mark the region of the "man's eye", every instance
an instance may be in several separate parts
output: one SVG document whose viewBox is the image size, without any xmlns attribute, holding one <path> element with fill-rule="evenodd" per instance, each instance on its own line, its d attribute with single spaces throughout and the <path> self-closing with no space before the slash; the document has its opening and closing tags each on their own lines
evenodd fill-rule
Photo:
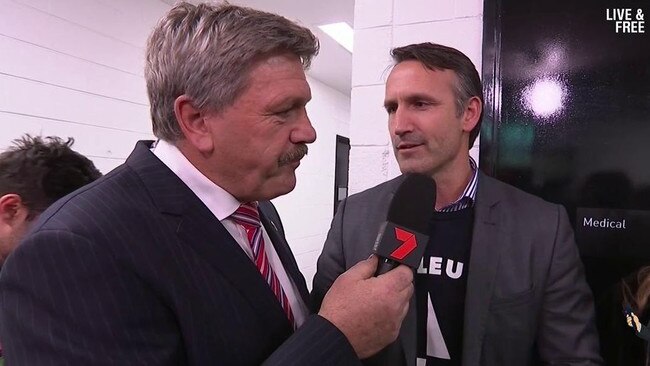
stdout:
<svg viewBox="0 0 650 366">
<path fill-rule="evenodd" d="M 392 106 L 385 106 L 385 109 L 388 114 L 391 114 L 395 112 L 396 111 L 396 107 Z"/>
<path fill-rule="evenodd" d="M 283 110 L 275 113 L 276 115 L 277 116 L 283 118 L 289 117 L 289 116 L 293 110 L 293 108 L 288 108 L 290 109 Z"/>
</svg>

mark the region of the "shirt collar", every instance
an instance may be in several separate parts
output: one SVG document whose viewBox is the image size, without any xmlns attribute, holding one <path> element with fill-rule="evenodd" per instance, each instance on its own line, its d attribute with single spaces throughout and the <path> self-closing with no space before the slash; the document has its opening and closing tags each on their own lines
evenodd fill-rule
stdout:
<svg viewBox="0 0 650 366">
<path fill-rule="evenodd" d="M 228 192 L 210 180 L 193 165 L 181 152 L 177 147 L 166 141 L 160 139 L 152 150 L 158 158 L 162 162 L 179 177 L 196 196 L 203 202 L 219 221 L 221 221 L 227 218 L 238 209 L 241 203 L 233 196 Z"/>
<path fill-rule="evenodd" d="M 471 156 L 469 160 L 470 167 L 472 171 L 472 177 L 467 185 L 459 197 L 452 203 L 436 211 L 441 212 L 451 212 L 458 211 L 465 208 L 474 206 L 475 199 L 477 187 L 478 171 L 477 164 Z"/>
</svg>

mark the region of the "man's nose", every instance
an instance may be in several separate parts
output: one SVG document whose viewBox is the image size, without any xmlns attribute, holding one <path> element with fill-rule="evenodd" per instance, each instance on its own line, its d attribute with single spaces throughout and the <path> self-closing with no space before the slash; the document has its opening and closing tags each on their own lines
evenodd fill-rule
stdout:
<svg viewBox="0 0 650 366">
<path fill-rule="evenodd" d="M 291 136 L 291 142 L 295 144 L 302 143 L 308 144 L 313 143 L 316 139 L 317 135 L 305 110 L 303 110 L 303 114 L 298 122 L 298 126 L 292 131 Z"/>
</svg>

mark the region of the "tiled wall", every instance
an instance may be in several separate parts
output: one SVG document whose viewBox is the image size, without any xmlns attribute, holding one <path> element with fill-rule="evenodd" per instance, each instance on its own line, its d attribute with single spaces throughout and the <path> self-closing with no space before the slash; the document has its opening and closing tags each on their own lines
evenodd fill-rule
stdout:
<svg viewBox="0 0 650 366">
<path fill-rule="evenodd" d="M 92 159 L 101 171 L 106 172 L 123 162 L 137 140 L 152 138 L 143 74 L 143 51 L 148 32 L 158 18 L 168 9 L 168 5 L 156 0 L 129 1 L 71 0 L 54 1 L 36 0 L 0 0 L 0 90 L 0 148 L 6 147 L 10 141 L 24 133 L 76 137 L 75 148 Z"/>
</svg>

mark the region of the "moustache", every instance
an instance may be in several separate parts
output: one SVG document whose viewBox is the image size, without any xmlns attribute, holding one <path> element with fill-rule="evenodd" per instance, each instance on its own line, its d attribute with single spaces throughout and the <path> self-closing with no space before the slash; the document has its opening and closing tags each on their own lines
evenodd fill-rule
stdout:
<svg viewBox="0 0 650 366">
<path fill-rule="evenodd" d="M 410 133 L 402 136 L 393 136 L 392 140 L 393 144 L 395 147 L 402 143 L 410 144 L 414 145 L 418 145 L 426 143 L 426 139 L 421 136 Z"/>
<path fill-rule="evenodd" d="M 308 154 L 308 146 L 305 144 L 298 144 L 295 148 L 288 152 L 282 155 L 278 160 L 278 165 L 281 166 L 286 165 L 290 163 L 298 161 Z"/>
</svg>

